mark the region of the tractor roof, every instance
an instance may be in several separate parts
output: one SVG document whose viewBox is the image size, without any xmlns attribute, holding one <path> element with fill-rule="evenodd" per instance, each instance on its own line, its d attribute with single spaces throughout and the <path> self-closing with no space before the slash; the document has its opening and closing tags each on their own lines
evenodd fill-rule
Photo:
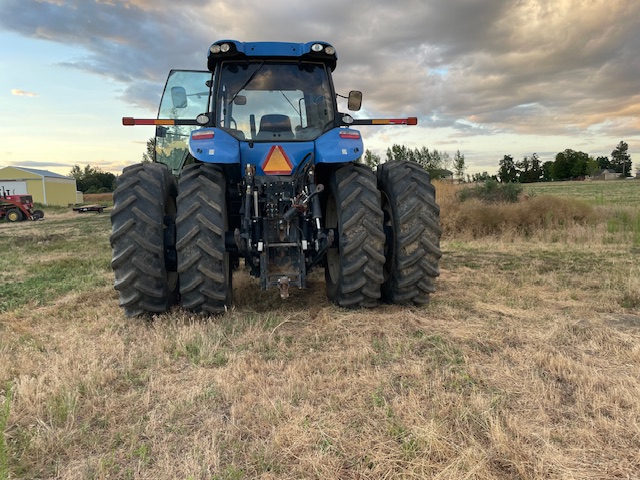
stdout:
<svg viewBox="0 0 640 480">
<path fill-rule="evenodd" d="M 234 40 L 220 40 L 211 45 L 208 55 L 208 67 L 210 71 L 214 70 L 216 64 L 224 60 L 239 59 L 295 59 L 313 61 L 325 63 L 333 72 L 337 62 L 337 55 L 334 47 L 328 43 L 319 41 L 303 43 L 275 42 L 241 42 Z"/>
</svg>

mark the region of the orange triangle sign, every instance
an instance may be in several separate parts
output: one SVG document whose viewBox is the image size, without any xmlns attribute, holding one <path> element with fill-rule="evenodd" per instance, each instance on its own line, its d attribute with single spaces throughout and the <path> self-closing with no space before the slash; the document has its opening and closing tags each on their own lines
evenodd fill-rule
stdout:
<svg viewBox="0 0 640 480">
<path fill-rule="evenodd" d="M 262 165 L 262 168 L 265 174 L 276 175 L 289 175 L 293 169 L 293 165 L 282 148 L 281 146 L 275 145 L 270 150 L 265 160 Z"/>
</svg>

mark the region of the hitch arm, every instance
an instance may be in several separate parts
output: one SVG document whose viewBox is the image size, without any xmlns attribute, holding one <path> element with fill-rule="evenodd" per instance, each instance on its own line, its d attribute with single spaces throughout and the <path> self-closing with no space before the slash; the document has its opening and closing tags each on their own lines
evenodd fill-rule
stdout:
<svg viewBox="0 0 640 480">
<path fill-rule="evenodd" d="M 124 126 L 147 125 L 175 125 L 179 126 L 184 125 L 201 125 L 194 119 L 138 119 L 131 117 L 122 117 L 122 123 Z"/>
<path fill-rule="evenodd" d="M 353 122 L 349 125 L 418 125 L 417 117 L 407 117 L 409 118 L 385 119 L 353 119 Z"/>
</svg>

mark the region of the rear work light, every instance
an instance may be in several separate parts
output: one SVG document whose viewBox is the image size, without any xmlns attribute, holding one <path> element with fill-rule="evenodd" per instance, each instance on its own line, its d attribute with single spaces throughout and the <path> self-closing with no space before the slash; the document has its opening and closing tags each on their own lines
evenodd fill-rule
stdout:
<svg viewBox="0 0 640 480">
<path fill-rule="evenodd" d="M 328 55 L 332 56 L 336 54 L 336 51 L 334 47 L 330 45 L 325 45 L 318 43 L 316 43 L 311 46 L 311 50 L 316 53 L 324 53 Z"/>
<path fill-rule="evenodd" d="M 224 44 L 215 44 L 211 45 L 210 50 L 211 54 L 225 53 L 229 52 L 230 48 L 230 44 L 226 43 L 222 43 Z"/>
</svg>

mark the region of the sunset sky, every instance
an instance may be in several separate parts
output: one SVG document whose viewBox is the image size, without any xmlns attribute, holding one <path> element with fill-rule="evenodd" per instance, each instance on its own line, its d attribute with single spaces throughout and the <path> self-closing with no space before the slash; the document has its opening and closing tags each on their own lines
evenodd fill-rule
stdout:
<svg viewBox="0 0 640 480">
<path fill-rule="evenodd" d="M 637 0 L 389 0 L 303 2 L 234 0 L 0 0 L 0 167 L 11 165 L 40 168 L 67 175 L 74 164 L 95 166 L 114 173 L 141 160 L 147 140 L 154 134 L 152 127 L 122 127 L 121 116 L 154 117 L 169 68 L 205 69 L 208 46 L 218 39 L 304 42 L 321 39 L 335 45 L 339 59 L 334 78 L 338 93 L 360 90 L 364 93 L 364 110 L 353 115 L 380 117 L 418 116 L 418 127 L 364 127 L 365 147 L 382 156 L 393 143 L 465 154 L 468 173 L 497 171 L 499 160 L 507 153 L 517 160 L 537 152 L 542 161 L 552 160 L 557 152 L 569 148 L 593 155 L 609 155 L 620 140 L 628 142 L 634 171 L 640 166 L 640 4 Z"/>
</svg>

